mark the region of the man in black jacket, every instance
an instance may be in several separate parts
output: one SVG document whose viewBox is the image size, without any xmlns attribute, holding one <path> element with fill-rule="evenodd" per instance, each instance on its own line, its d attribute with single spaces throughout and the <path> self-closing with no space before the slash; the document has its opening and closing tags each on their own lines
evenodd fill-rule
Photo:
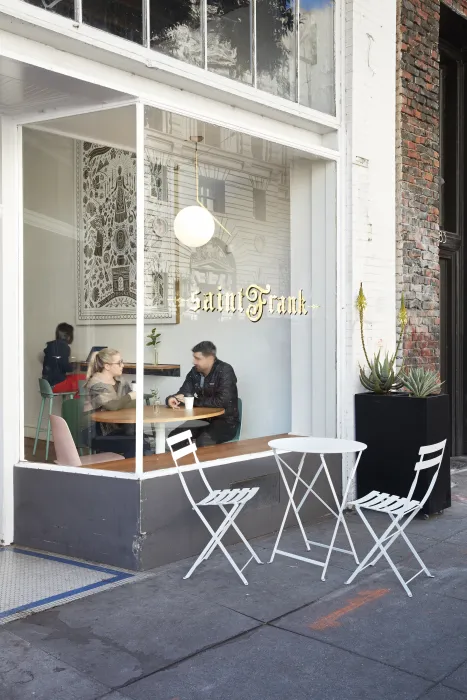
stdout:
<svg viewBox="0 0 467 700">
<path fill-rule="evenodd" d="M 216 357 L 216 346 L 210 341 L 203 341 L 192 348 L 193 356 L 193 368 L 187 375 L 183 384 L 177 394 L 167 397 L 166 404 L 175 409 L 184 403 L 184 396 L 194 396 L 194 407 L 203 407 L 224 408 L 225 412 L 222 416 L 211 418 L 201 426 L 199 421 L 188 421 L 170 433 L 171 436 L 190 429 L 197 446 L 206 446 L 229 441 L 235 436 L 239 421 L 237 383 L 236 376 L 232 367 Z"/>
</svg>

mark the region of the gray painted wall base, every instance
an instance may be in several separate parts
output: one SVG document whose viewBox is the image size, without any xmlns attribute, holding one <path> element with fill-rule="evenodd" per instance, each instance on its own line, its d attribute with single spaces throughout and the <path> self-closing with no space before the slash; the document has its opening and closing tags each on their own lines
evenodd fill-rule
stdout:
<svg viewBox="0 0 467 700">
<path fill-rule="evenodd" d="M 176 473 L 140 481 L 58 471 L 15 467 L 15 544 L 137 571 L 143 571 L 199 554 L 209 538 L 207 530 L 192 510 Z M 213 488 L 260 486 L 260 492 L 247 506 L 237 521 L 248 539 L 278 531 L 287 502 L 287 497 L 273 455 L 262 458 L 210 467 L 205 472 Z M 327 509 L 316 499 L 310 496 L 301 510 L 302 522 L 309 522 L 324 514 Z M 341 493 L 341 458 L 328 456 L 327 460 L 337 492 Z M 196 499 L 207 495 L 198 473 L 194 471 L 185 475 Z M 315 486 L 317 493 L 332 506 L 332 496 L 323 474 Z M 302 473 L 305 481 L 310 481 L 320 461 L 309 455 Z M 204 512 L 214 526 L 220 522 L 220 510 L 204 508 Z M 233 544 L 239 539 L 232 529 L 223 540 L 227 544 Z M 288 454 L 285 461 L 296 466 L 300 455 Z M 293 512 L 288 521 L 289 526 L 296 524 Z M 303 494 L 304 488 L 301 484 L 296 493 Z"/>
</svg>

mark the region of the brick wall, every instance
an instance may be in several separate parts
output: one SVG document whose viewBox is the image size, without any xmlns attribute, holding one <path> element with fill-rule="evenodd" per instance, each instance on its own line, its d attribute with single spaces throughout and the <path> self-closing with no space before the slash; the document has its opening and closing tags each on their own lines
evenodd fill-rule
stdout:
<svg viewBox="0 0 467 700">
<path fill-rule="evenodd" d="M 404 341 L 403 353 L 408 364 L 426 364 L 437 368 L 439 364 L 439 123 L 439 34 L 440 0 L 399 0 L 398 58 L 396 123 L 397 129 L 396 153 L 397 177 L 396 189 L 397 203 L 397 277 L 398 302 L 403 290 L 409 312 L 409 322 Z M 446 0 L 445 5 L 467 17 L 467 0 Z"/>
</svg>

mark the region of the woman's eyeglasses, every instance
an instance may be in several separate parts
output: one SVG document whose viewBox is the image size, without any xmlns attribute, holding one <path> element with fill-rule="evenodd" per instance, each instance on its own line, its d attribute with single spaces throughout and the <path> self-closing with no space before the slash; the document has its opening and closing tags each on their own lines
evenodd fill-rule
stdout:
<svg viewBox="0 0 467 700">
<path fill-rule="evenodd" d="M 118 361 L 120 362 L 108 363 L 111 365 L 115 365 L 124 366 L 124 364 L 123 360 Z"/>
</svg>

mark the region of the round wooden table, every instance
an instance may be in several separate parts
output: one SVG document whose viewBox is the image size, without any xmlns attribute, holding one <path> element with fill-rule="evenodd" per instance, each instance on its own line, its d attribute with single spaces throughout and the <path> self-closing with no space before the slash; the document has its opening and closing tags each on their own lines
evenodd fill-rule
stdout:
<svg viewBox="0 0 467 700">
<path fill-rule="evenodd" d="M 151 424 L 155 426 L 156 438 L 156 454 L 161 454 L 165 452 L 165 428 L 167 423 L 173 423 L 191 420 L 197 420 L 208 419 L 225 414 L 225 409 L 221 408 L 208 408 L 196 407 L 192 409 L 179 408 L 173 409 L 166 406 L 159 406 L 158 412 L 156 413 L 153 406 L 144 406 L 144 411 L 143 422 L 146 424 Z M 96 422 L 122 424 L 136 424 L 136 408 L 113 411 L 100 411 L 92 413 L 92 419 Z"/>
</svg>

